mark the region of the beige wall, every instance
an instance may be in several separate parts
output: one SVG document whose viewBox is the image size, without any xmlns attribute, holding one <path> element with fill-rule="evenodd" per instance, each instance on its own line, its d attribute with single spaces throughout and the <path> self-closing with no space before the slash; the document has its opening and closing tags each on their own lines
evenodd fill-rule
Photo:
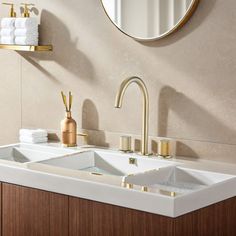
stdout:
<svg viewBox="0 0 236 236">
<path fill-rule="evenodd" d="M 54 47 L 54 53 L 20 53 L 4 51 L 0 52 L 0 68 L 1 72 L 0 87 L 1 110 L 0 123 L 1 131 L 0 140 L 2 144 L 16 141 L 17 128 L 22 127 L 39 127 L 59 130 L 64 111 L 59 92 L 72 90 L 75 102 L 73 106 L 74 115 L 80 128 L 112 132 L 140 134 L 141 105 L 140 94 L 135 85 L 129 88 L 126 95 L 124 105 L 121 110 L 113 108 L 116 91 L 122 80 L 130 75 L 138 75 L 146 82 L 150 95 L 150 132 L 152 136 L 166 136 L 184 140 L 194 140 L 209 143 L 223 144 L 235 149 L 236 141 L 236 45 L 236 2 L 232 0 L 202 0 L 196 12 L 187 25 L 178 32 L 163 40 L 150 43 L 140 43 L 124 35 L 111 24 L 104 13 L 99 0 L 50 0 L 34 1 L 40 12 L 41 20 L 41 41 L 45 43 L 52 43 Z M 7 12 L 1 8 L 1 16 Z"/>
</svg>

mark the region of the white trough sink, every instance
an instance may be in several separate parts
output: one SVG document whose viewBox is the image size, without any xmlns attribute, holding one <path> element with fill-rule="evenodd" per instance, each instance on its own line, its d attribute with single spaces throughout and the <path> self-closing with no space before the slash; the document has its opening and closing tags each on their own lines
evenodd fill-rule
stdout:
<svg viewBox="0 0 236 236">
<path fill-rule="evenodd" d="M 94 173 L 105 175 L 109 175 L 124 176 L 130 174 L 138 173 L 150 170 L 167 166 L 172 166 L 176 163 L 162 160 L 156 161 L 155 159 L 143 158 L 143 157 L 131 154 L 121 154 L 116 152 L 100 151 L 85 151 L 85 152 L 69 155 L 71 156 L 56 158 L 39 162 L 39 163 L 57 167 Z"/>
<path fill-rule="evenodd" d="M 33 163 L 30 168 L 40 171 L 61 175 L 72 177 L 80 182 L 73 187 L 73 195 L 80 196 L 93 200 L 100 201 L 131 208 L 173 217 L 176 217 L 187 213 L 210 205 L 226 199 L 235 196 L 236 192 L 235 186 L 236 182 L 235 176 L 231 175 L 185 168 L 184 164 L 170 160 L 161 160 L 156 158 L 139 156 L 135 154 L 125 154 L 114 151 L 95 149 L 93 150 L 85 150 L 80 153 L 72 154 L 66 157 L 60 157 Z M 86 187 L 81 183 L 84 179 Z M 89 188 L 89 183 L 94 187 Z M 96 195 L 88 193 L 92 193 L 96 192 Z M 101 182 L 105 185 L 100 186 Z"/>
<path fill-rule="evenodd" d="M 53 158 L 64 155 L 69 155 L 67 154 L 75 153 L 75 151 L 67 149 L 50 147 L 48 146 L 43 146 L 31 144 L 14 144 L 12 145 L 4 146 L 0 147 L 0 160 L 13 162 L 22 163 L 35 162 L 48 159 Z"/>
<path fill-rule="evenodd" d="M 158 170 L 153 170 L 125 177 L 124 182 L 142 187 L 146 187 L 146 191 L 157 193 L 165 193 L 171 196 L 176 196 L 178 195 L 192 193 L 219 184 L 223 183 L 228 180 L 230 180 L 234 177 L 230 175 L 221 174 L 212 172 L 202 171 L 173 166 L 174 167 L 169 167 L 161 168 Z"/>
</svg>

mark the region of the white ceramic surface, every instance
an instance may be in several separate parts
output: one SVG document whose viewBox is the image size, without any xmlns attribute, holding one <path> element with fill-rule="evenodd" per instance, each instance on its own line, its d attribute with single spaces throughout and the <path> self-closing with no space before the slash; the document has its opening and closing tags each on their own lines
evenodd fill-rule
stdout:
<svg viewBox="0 0 236 236">
<path fill-rule="evenodd" d="M 193 169 L 195 168 L 193 163 L 190 169 L 185 167 L 185 161 L 167 160 L 151 157 L 144 157 L 133 154 L 122 154 L 118 152 L 109 150 L 76 148 L 72 149 L 64 149 L 59 147 L 47 145 L 32 145 L 27 148 L 39 151 L 47 150 L 55 154 L 54 158 L 37 162 L 29 162 L 25 164 L 12 165 L 16 162 L 0 162 L 0 181 L 7 182 L 73 196 L 144 211 L 172 217 L 176 217 L 226 199 L 232 197 L 236 196 L 236 175 L 231 175 Z M 141 185 L 150 185 L 149 187 L 156 184 L 161 189 L 178 192 L 175 196 L 170 196 L 160 191 L 153 191 L 145 192 L 141 191 Z M 91 167 L 100 168 L 108 172 L 101 175 L 96 175 L 91 171 Z M 133 183 L 135 188 L 131 189 L 122 186 L 124 179 Z M 129 157 L 136 158 L 135 165 L 129 163 Z M 33 159 L 33 151 L 29 159 Z M 212 163 L 212 169 L 214 168 L 214 163 Z"/>
<path fill-rule="evenodd" d="M 39 161 L 49 159 L 51 158 L 69 154 L 76 152 L 74 151 L 69 149 L 57 148 L 49 147 L 41 145 L 28 144 L 18 143 L 20 144 L 16 144 L 4 146 L 0 147 L 0 161 L 9 161 L 23 163 Z"/>
<path fill-rule="evenodd" d="M 91 150 L 75 154 L 73 154 L 67 157 L 61 157 L 53 159 L 39 162 L 42 164 L 45 164 L 53 166 L 60 167 L 68 169 L 85 171 L 92 172 L 97 172 L 103 174 L 123 176 L 130 174 L 138 173 L 163 167 L 177 165 L 178 163 L 171 162 L 162 160 L 157 161 L 150 158 L 144 158 L 140 156 L 133 154 L 123 154 L 112 151 Z M 135 160 L 135 164 L 129 164 L 129 160 L 133 158 Z"/>
</svg>

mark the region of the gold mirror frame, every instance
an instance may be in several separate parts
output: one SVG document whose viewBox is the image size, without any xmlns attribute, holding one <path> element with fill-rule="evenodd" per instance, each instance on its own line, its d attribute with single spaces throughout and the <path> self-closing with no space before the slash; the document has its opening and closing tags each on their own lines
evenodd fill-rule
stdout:
<svg viewBox="0 0 236 236">
<path fill-rule="evenodd" d="M 191 17 L 195 11 L 200 1 L 201 0 L 192 0 L 191 4 L 186 12 L 186 13 L 182 19 L 170 30 L 164 33 L 157 37 L 147 39 L 135 37 L 130 35 L 118 27 L 113 21 L 108 14 L 106 10 L 102 1 L 103 0 L 100 0 L 100 2 L 105 13 L 112 24 L 120 31 L 124 34 L 131 38 L 132 38 L 137 41 L 141 41 L 145 42 L 158 40 L 163 38 L 175 32 L 185 25 L 187 22 Z"/>
</svg>

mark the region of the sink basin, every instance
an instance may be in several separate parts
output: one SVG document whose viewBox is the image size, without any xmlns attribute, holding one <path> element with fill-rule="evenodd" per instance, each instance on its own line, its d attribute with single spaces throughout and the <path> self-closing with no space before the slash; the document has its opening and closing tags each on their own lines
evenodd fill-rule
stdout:
<svg viewBox="0 0 236 236">
<path fill-rule="evenodd" d="M 130 174 L 138 173 L 149 170 L 166 166 L 173 166 L 174 163 L 166 161 L 144 158 L 133 154 L 121 154 L 116 152 L 100 151 L 87 151 L 79 153 L 70 155 L 71 156 L 55 158 L 50 160 L 41 161 L 40 163 L 42 164 L 74 170 L 78 170 L 103 175 L 109 175 L 124 176 Z"/>
<path fill-rule="evenodd" d="M 92 149 L 79 149 L 79 152 L 36 162 L 27 163 L 27 167 L 31 170 L 36 170 L 38 174 L 42 171 L 45 178 L 45 184 L 51 184 L 51 190 L 58 188 L 60 193 L 93 200 L 158 214 L 172 217 L 176 217 L 227 199 L 236 196 L 235 184 L 236 182 L 236 177 L 229 175 L 207 171 L 192 169 L 184 167 L 184 163 L 171 160 L 162 160 L 158 158 L 151 158 L 140 156 L 136 154 L 125 154 L 110 150 Z M 53 178 L 53 181 L 47 181 L 48 178 Z"/>
<path fill-rule="evenodd" d="M 177 166 L 169 167 L 162 168 L 158 170 L 152 170 L 147 172 L 125 177 L 125 182 L 131 184 L 139 186 L 143 186 L 147 187 L 147 191 L 155 193 L 169 193 L 169 195 L 174 196 L 178 195 L 191 193 L 197 191 L 207 188 L 216 184 L 222 183 L 232 178 L 232 176 L 228 175 L 211 172 L 189 169 Z"/>
<path fill-rule="evenodd" d="M 76 151 L 69 150 L 65 150 L 63 149 L 44 146 L 27 144 L 16 144 L 12 145 L 0 147 L 0 160 L 7 161 L 16 162 L 20 163 L 35 162 L 52 158 L 57 157 L 63 155 L 74 153 Z"/>
</svg>

